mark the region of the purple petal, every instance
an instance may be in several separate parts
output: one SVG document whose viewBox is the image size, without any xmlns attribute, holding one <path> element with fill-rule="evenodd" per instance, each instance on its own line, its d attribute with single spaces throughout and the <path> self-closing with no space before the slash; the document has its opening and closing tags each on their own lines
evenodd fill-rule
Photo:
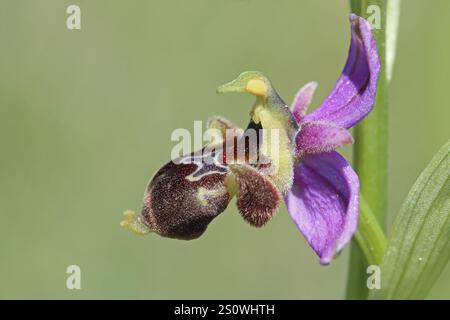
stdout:
<svg viewBox="0 0 450 320">
<path fill-rule="evenodd" d="M 359 204 L 359 181 L 357 175 L 343 157 L 336 152 L 331 152 L 314 155 L 308 155 L 296 166 L 293 187 L 285 198 L 285 203 L 290 214 L 299 229 L 320 259 L 320 264 L 328 264 L 332 259 L 351 239 L 357 228 Z"/>
<path fill-rule="evenodd" d="M 332 151 L 344 145 L 353 143 L 353 139 L 348 130 L 333 123 L 325 121 L 315 121 L 303 123 L 301 129 L 296 137 L 296 143 L 297 149 L 300 154 L 306 153 L 313 154 Z"/>
<path fill-rule="evenodd" d="M 369 23 L 362 18 L 352 14 L 349 19 L 351 23 L 351 43 L 346 64 L 342 73 L 330 95 L 325 100 L 319 108 L 304 118 L 308 121 L 319 120 L 327 120 L 335 123 L 345 128 L 350 128 L 368 114 L 373 108 L 376 93 L 377 81 L 380 68 L 380 64 L 375 41 L 373 37 Z"/>
<path fill-rule="evenodd" d="M 311 102 L 315 91 L 317 87 L 317 82 L 309 82 L 301 88 L 296 95 L 292 104 L 291 111 L 298 123 L 300 123 L 302 119 L 305 115 Z"/>
</svg>

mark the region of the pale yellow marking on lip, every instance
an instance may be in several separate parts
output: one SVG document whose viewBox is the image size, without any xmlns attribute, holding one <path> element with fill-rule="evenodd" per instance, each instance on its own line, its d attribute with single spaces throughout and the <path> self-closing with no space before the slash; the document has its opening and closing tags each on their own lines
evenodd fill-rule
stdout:
<svg viewBox="0 0 450 320">
<path fill-rule="evenodd" d="M 200 187 L 197 193 L 197 197 L 200 202 L 203 206 L 207 206 L 209 202 L 211 197 L 216 198 L 214 197 L 219 197 L 223 196 L 226 191 L 225 188 L 211 189 Z"/>
</svg>

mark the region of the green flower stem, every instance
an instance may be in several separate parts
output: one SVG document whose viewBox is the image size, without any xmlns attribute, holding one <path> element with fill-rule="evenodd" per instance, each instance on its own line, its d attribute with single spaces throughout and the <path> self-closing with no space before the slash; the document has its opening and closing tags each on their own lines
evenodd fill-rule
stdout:
<svg viewBox="0 0 450 320">
<path fill-rule="evenodd" d="M 362 210 L 373 211 L 373 216 L 377 219 L 379 226 L 384 229 L 387 204 L 387 150 L 388 134 L 387 130 L 388 120 L 388 76 L 386 72 L 386 50 L 389 50 L 390 62 L 390 70 L 392 70 L 393 57 L 395 53 L 395 45 L 386 43 L 386 23 L 387 17 L 398 17 L 398 15 L 387 14 L 387 10 L 398 10 L 398 0 L 388 0 L 396 3 L 396 6 L 388 5 L 388 1 L 378 0 L 350 0 L 351 11 L 367 19 L 373 24 L 373 18 L 379 18 L 380 29 L 374 28 L 373 32 L 377 45 L 381 66 L 374 110 L 369 116 L 356 126 L 355 131 L 354 165 L 360 178 L 361 192 L 365 197 L 367 204 L 362 205 Z M 348 276 L 347 299 L 366 299 L 368 292 L 366 285 L 367 273 L 367 260 L 381 261 L 379 255 L 383 252 L 367 252 L 365 241 L 358 241 L 358 238 L 366 238 L 362 235 L 371 236 L 369 231 L 360 229 L 356 237 L 357 242 L 352 241 L 349 273 Z M 369 254 L 368 259 L 364 259 L 364 253 Z M 366 224 L 360 222 L 360 228 Z M 394 42 L 396 37 L 390 37 Z M 365 220 L 363 211 L 363 216 L 361 220 Z M 371 257 L 371 253 L 377 256 Z"/>
<path fill-rule="evenodd" d="M 380 265 L 387 245 L 387 241 L 384 233 L 375 216 L 364 198 L 361 195 L 360 202 L 360 215 L 358 229 L 355 235 L 356 242 L 357 242 L 367 261 L 371 265 Z"/>
<path fill-rule="evenodd" d="M 355 127 L 355 135 L 354 164 L 360 178 L 361 188 L 361 192 L 376 216 L 380 224 L 384 227 L 387 201 L 387 142 L 388 134 L 387 130 L 388 112 L 388 101 L 387 96 L 388 86 L 386 70 L 385 32 L 386 18 L 386 1 L 380 0 L 351 0 L 351 8 L 353 12 L 367 19 L 373 12 L 367 13 L 367 8 L 373 5 L 380 7 L 380 23 L 381 29 L 372 29 L 376 41 L 381 67 L 378 82 L 377 92 L 374 109 L 367 118 Z"/>
</svg>

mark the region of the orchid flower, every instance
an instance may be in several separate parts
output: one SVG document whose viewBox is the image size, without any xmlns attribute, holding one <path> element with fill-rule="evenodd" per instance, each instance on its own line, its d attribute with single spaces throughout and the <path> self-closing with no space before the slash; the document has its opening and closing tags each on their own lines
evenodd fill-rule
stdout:
<svg viewBox="0 0 450 320">
<path fill-rule="evenodd" d="M 244 131 L 222 117 L 215 117 L 209 120 L 209 127 L 218 130 L 209 143 L 200 150 L 169 162 L 158 171 L 147 187 L 141 215 L 127 210 L 121 225 L 139 234 L 154 232 L 162 236 L 186 240 L 198 238 L 206 229 L 209 223 L 226 208 L 231 199 L 236 196 L 238 209 L 242 217 L 253 226 L 260 227 L 269 222 L 283 200 L 292 218 L 307 241 L 319 257 L 321 264 L 328 264 L 337 253 L 349 242 L 357 228 L 359 205 L 359 181 L 357 175 L 343 157 L 333 150 L 354 141 L 347 130 L 367 115 L 373 108 L 380 65 L 375 42 L 368 22 L 355 15 L 350 15 L 351 43 L 346 64 L 332 92 L 314 112 L 306 114 L 317 84 L 312 82 L 300 89 L 290 109 L 280 97 L 266 76 L 256 71 L 244 72 L 231 82 L 218 88 L 218 93 L 235 92 L 245 92 L 254 95 L 256 99 L 251 111 L 251 121 Z M 256 145 L 246 145 L 248 136 L 255 131 L 265 131 L 258 137 Z M 236 146 L 241 142 L 245 147 L 245 153 L 239 153 Z M 276 131 L 276 149 L 272 146 Z M 256 156 L 257 162 L 248 161 Z M 235 136 L 227 135 L 230 130 Z"/>
</svg>

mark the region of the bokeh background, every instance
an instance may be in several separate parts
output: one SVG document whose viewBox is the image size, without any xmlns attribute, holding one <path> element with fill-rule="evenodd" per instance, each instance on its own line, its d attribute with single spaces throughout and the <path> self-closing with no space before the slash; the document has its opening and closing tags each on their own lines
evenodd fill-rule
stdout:
<svg viewBox="0 0 450 320">
<path fill-rule="evenodd" d="M 241 125 L 247 124 L 252 97 L 244 95 L 216 96 L 215 88 L 245 70 L 261 70 L 271 78 L 282 97 L 290 102 L 298 88 L 309 80 L 318 80 L 320 85 L 313 103 L 316 107 L 331 89 L 344 64 L 349 43 L 348 1 L 248 0 L 130 1 L 108 0 L 85 1 L 39 0 L 1 0 L 0 17 L 0 298 L 122 298 L 126 299 L 201 298 L 340 299 L 344 297 L 348 260 L 348 247 L 329 267 L 322 267 L 283 208 L 266 228 L 255 229 L 243 222 L 233 204 L 216 219 L 200 239 L 188 243 L 154 236 L 138 237 L 118 227 L 124 209 L 139 210 L 145 185 L 154 172 L 169 159 L 173 144 L 169 137 L 175 128 L 193 128 L 193 120 L 206 120 L 210 115 L 221 114 Z M 436 151 L 450 137 L 450 40 L 450 0 L 406 0 L 402 5 L 397 60 L 390 95 L 389 215 L 391 221 L 412 184 Z M 69 32 L 66 27 L 66 7 L 71 4 L 80 5 L 82 14 L 82 30 Z M 70 264 L 80 265 L 82 273 L 82 290 L 67 290 L 65 269 Z M 450 298 L 450 267 L 446 268 L 429 298 Z M 351 148 L 342 151 L 350 159 Z"/>
</svg>

